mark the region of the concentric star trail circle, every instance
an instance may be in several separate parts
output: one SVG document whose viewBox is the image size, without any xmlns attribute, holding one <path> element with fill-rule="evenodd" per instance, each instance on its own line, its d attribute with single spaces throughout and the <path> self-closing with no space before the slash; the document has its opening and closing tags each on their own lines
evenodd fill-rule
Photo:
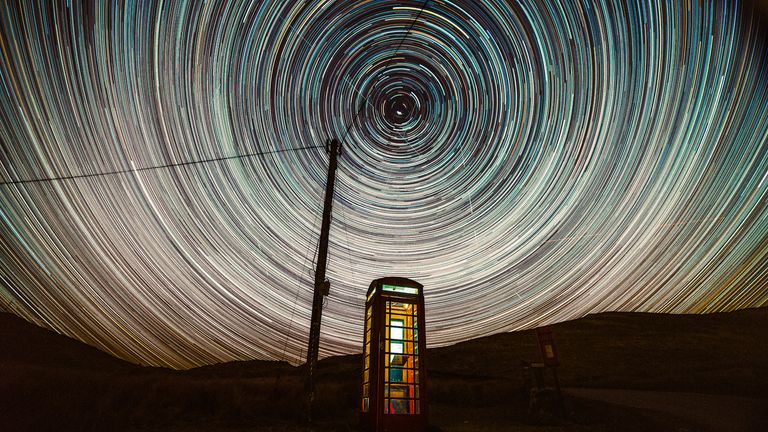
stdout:
<svg viewBox="0 0 768 432">
<path fill-rule="evenodd" d="M 641 2 L 530 0 L 263 2 L 6 2 L 0 9 L 0 203 L 0 307 L 132 361 L 179 368 L 238 359 L 283 359 L 301 363 L 308 333 L 312 280 L 328 158 L 321 146 L 330 136 L 343 139 L 334 206 L 328 276 L 332 285 L 323 316 L 321 356 L 360 351 L 364 296 L 371 279 L 391 275 L 411 277 L 425 285 L 428 340 L 434 346 L 609 310 L 700 313 L 768 305 L 768 50 L 765 27 L 745 2 Z"/>
</svg>

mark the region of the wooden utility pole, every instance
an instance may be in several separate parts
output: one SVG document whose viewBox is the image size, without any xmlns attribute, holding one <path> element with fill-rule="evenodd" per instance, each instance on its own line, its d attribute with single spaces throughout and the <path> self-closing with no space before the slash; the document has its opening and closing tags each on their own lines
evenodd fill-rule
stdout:
<svg viewBox="0 0 768 432">
<path fill-rule="evenodd" d="M 327 259 L 329 233 L 338 154 L 340 153 L 340 142 L 334 138 L 326 142 L 326 149 L 330 155 L 321 230 L 315 275 L 313 301 L 306 364 L 305 401 L 304 403 L 305 417 L 308 422 L 312 422 L 312 408 L 315 397 L 315 375 L 319 349 L 322 309 L 324 297 L 329 294 L 330 282 L 325 279 Z"/>
</svg>

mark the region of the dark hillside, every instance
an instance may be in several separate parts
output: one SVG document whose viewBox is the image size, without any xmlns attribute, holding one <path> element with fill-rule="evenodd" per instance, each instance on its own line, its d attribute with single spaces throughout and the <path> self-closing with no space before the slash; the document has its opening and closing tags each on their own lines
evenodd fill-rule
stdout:
<svg viewBox="0 0 768 432">
<path fill-rule="evenodd" d="M 9 314 L 0 314 L 0 431 L 101 430 L 305 430 L 298 421 L 302 397 L 302 368 L 275 361 L 255 361 L 224 363 L 182 371 L 138 366 L 115 358 L 79 342 L 38 327 Z M 562 386 L 708 393 L 768 398 L 768 308 L 707 315 L 674 315 L 631 313 L 603 313 L 552 326 L 561 364 L 558 370 Z M 522 361 L 538 360 L 539 352 L 534 330 L 488 336 L 450 346 L 427 350 L 432 423 L 444 430 L 507 430 L 513 425 L 518 430 L 698 430 L 674 416 L 571 398 L 567 402 L 573 414 L 567 422 L 540 425 L 526 414 Z M 361 357 L 351 355 L 323 359 L 319 364 L 317 414 L 320 424 L 314 430 L 346 430 L 355 425 Z"/>
</svg>

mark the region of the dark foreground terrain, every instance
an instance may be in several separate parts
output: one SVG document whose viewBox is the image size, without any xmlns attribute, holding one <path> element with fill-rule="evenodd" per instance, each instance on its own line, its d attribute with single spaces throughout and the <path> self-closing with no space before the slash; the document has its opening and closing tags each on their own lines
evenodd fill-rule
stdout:
<svg viewBox="0 0 768 432">
<path fill-rule="evenodd" d="M 501 334 L 427 351 L 431 420 L 434 430 L 451 431 L 768 431 L 768 307 L 712 315 L 672 315 L 629 313 L 603 313 L 552 326 L 561 363 L 558 373 L 565 393 L 565 418 L 546 411 L 530 412 L 522 363 L 540 359 L 534 331 Z M 92 347 L 35 326 L 10 314 L 0 314 L 0 431 L 122 430 L 127 431 L 256 431 L 356 430 L 360 357 L 355 355 L 329 358 L 320 361 L 316 425 L 306 427 L 298 420 L 302 390 L 302 369 L 283 362 L 254 361 L 219 364 L 183 371 L 138 366 L 112 357 Z"/>
</svg>

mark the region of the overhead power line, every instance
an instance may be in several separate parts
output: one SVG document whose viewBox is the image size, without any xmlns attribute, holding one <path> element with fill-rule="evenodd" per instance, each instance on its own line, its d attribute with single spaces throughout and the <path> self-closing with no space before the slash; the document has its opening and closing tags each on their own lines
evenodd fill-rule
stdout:
<svg viewBox="0 0 768 432">
<path fill-rule="evenodd" d="M 396 50 L 392 54 L 391 58 L 395 58 L 400 50 L 404 42 L 409 35 L 416 23 L 420 17 L 424 9 L 430 0 L 425 0 L 422 5 L 406 32 L 400 41 Z M 345 140 L 350 131 L 352 126 L 355 122 L 359 116 L 363 109 L 365 105 L 361 104 L 354 116 L 347 126 L 344 136 L 341 139 L 342 143 Z"/>
<path fill-rule="evenodd" d="M 113 175 L 128 174 L 140 172 L 168 168 L 178 167 L 245 158 L 296 151 L 305 150 L 324 147 L 315 145 L 303 147 L 268 151 L 206 159 L 201 160 L 189 161 L 146 167 L 134 168 L 104 172 L 63 176 L 20 180 L 16 180 L 0 182 L 0 186 L 20 185 L 34 183 L 38 183 L 78 179 L 100 177 Z"/>
</svg>

